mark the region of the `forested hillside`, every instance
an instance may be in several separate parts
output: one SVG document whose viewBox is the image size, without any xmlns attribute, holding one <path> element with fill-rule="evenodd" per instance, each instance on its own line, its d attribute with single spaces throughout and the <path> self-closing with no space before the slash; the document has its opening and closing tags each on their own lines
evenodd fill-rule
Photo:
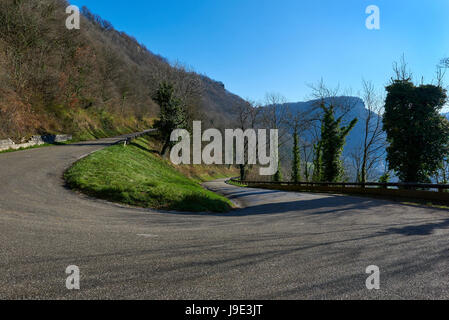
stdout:
<svg viewBox="0 0 449 320">
<path fill-rule="evenodd" d="M 100 137 L 148 127 L 158 113 L 158 107 L 151 99 L 160 82 L 168 81 L 174 84 L 177 94 L 192 118 L 211 124 L 220 118 L 220 125 L 225 126 L 234 106 L 243 102 L 239 97 L 226 91 L 224 85 L 180 66 L 168 63 L 164 58 L 153 53 L 130 36 L 113 28 L 112 24 L 83 8 L 80 30 L 68 30 L 65 25 L 67 1 L 62 0 L 1 0 L 0 5 L 0 138 L 19 138 L 34 134 L 59 133 L 70 133 L 81 139 Z M 207 116 L 203 112 L 207 107 Z"/>
</svg>

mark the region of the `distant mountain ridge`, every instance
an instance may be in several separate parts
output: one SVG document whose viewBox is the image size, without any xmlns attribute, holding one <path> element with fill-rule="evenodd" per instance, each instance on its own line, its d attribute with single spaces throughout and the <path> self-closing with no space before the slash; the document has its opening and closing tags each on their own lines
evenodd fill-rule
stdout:
<svg viewBox="0 0 449 320">
<path fill-rule="evenodd" d="M 324 101 L 326 105 L 333 104 L 336 106 L 336 117 L 342 116 L 342 111 L 337 107 L 345 105 L 349 106 L 344 115 L 342 125 L 349 123 L 353 119 L 357 117 L 358 121 L 355 126 L 351 131 L 346 139 L 346 143 L 343 150 L 343 158 L 347 165 L 351 167 L 352 163 L 351 153 L 360 148 L 365 132 L 365 119 L 368 114 L 368 112 L 362 99 L 358 97 L 348 96 L 342 96 L 326 99 Z M 285 103 L 285 105 L 288 109 L 290 114 L 294 115 L 298 113 L 302 114 L 304 118 L 321 119 L 322 115 L 322 111 L 319 107 L 322 101 L 323 100 L 309 100 L 311 101 Z M 315 137 L 310 134 L 306 134 L 302 133 L 302 144 L 309 145 L 316 142 Z M 286 144 L 280 152 L 287 155 L 291 155 L 291 143 Z M 375 175 L 379 176 L 384 172 L 380 165 L 373 171 Z M 378 119 L 382 121 L 377 114 L 374 114 L 372 120 L 374 124 Z M 355 179 L 355 172 L 351 168 L 351 172 L 346 173 L 350 175 L 351 179 Z M 319 124 L 316 123 L 318 127 L 316 129 L 319 136 Z M 288 168 L 291 166 L 288 162 L 284 165 Z M 378 154 L 382 154 L 385 150 L 380 150 Z"/>
<path fill-rule="evenodd" d="M 341 97 L 331 98 L 335 105 L 350 105 L 350 110 L 344 115 L 344 121 L 348 122 L 355 118 L 359 120 L 348 136 L 344 150 L 344 155 L 347 155 L 361 143 L 361 138 L 364 134 L 364 120 L 368 113 L 363 100 L 358 97 L 342 96 Z M 316 111 L 312 114 L 319 117 L 321 110 L 316 107 L 320 104 L 321 100 L 309 100 L 311 101 L 289 103 L 285 104 L 288 108 L 291 114 L 295 114 L 298 112 L 305 113 L 316 108 Z M 379 115 L 375 114 L 373 116 L 373 122 L 377 121 Z M 340 116 L 342 112 L 336 111 L 336 117 Z M 325 103 L 329 104 L 331 99 L 325 99 Z"/>
<path fill-rule="evenodd" d="M 346 144 L 343 151 L 343 157 L 350 162 L 351 154 L 355 149 L 361 145 L 362 139 L 365 133 L 364 122 L 368 112 L 362 99 L 358 97 L 353 97 L 343 96 L 332 99 L 335 104 L 347 104 L 351 106 L 350 110 L 344 117 L 345 121 L 348 122 L 355 118 L 359 119 L 357 123 L 346 139 Z M 295 114 L 299 112 L 303 113 L 311 110 L 316 109 L 315 116 L 321 111 L 316 107 L 320 104 L 321 100 L 309 100 L 311 101 L 286 103 L 285 106 L 287 106 L 291 114 Z M 374 124 L 380 116 L 376 114 L 374 114 L 372 120 Z M 312 137 L 306 137 L 304 143 L 309 143 L 312 141 Z M 449 113 L 441 113 L 449 120 Z M 378 173 L 382 173 L 383 168 L 378 168 Z M 325 103 L 330 103 L 330 99 L 325 99 Z M 342 114 L 337 111 L 336 116 L 340 116 Z M 384 139 L 386 139 L 386 134 L 383 132 Z M 385 152 L 385 150 L 381 150 L 380 152 Z M 286 152 L 290 152 L 287 149 Z"/>
</svg>

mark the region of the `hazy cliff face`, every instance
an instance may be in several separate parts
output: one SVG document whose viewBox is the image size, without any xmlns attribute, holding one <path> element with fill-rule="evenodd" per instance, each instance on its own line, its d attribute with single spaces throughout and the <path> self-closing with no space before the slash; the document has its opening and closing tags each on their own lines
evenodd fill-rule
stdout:
<svg viewBox="0 0 449 320">
<path fill-rule="evenodd" d="M 357 146 L 360 142 L 364 132 L 364 121 L 369 111 L 366 109 L 363 100 L 357 97 L 337 97 L 332 99 L 332 103 L 336 104 L 336 118 L 344 114 L 343 123 L 348 122 L 355 118 L 359 120 L 346 139 L 347 141 L 345 148 L 345 154 Z M 322 111 L 318 107 L 322 100 L 311 100 L 311 101 L 291 103 L 287 104 L 291 113 L 294 114 L 298 112 L 304 113 L 305 117 L 314 118 L 320 118 Z M 313 137 L 306 134 L 304 138 L 307 140 L 313 139 Z M 325 103 L 331 103 L 331 100 L 326 98 Z M 372 115 L 375 119 L 372 121 L 376 121 L 378 115 Z"/>
</svg>

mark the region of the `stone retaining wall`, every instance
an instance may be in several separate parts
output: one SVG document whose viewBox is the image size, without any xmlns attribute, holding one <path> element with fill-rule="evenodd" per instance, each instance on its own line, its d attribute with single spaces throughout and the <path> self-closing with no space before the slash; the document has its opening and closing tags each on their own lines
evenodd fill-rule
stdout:
<svg viewBox="0 0 449 320">
<path fill-rule="evenodd" d="M 52 143 L 63 142 L 72 140 L 72 135 L 44 135 L 42 136 L 32 136 L 28 142 L 17 144 L 10 139 L 0 140 L 0 151 L 3 151 L 11 149 L 16 150 L 18 149 L 41 145 L 47 143 Z"/>
</svg>

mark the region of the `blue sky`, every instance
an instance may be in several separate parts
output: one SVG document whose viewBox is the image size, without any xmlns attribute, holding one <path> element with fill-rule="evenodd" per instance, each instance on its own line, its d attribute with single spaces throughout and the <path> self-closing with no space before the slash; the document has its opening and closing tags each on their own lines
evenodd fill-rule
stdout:
<svg viewBox="0 0 449 320">
<path fill-rule="evenodd" d="M 177 60 L 212 78 L 224 82 L 227 89 L 245 98 L 262 100 L 266 92 L 277 92 L 282 94 L 290 101 L 302 101 L 310 96 L 309 83 L 317 83 L 322 77 L 328 85 L 352 88 L 354 94 L 360 89 L 362 78 L 373 81 L 379 89 L 387 84 L 392 74 L 392 64 L 404 54 L 416 78 L 431 82 L 437 65 L 442 57 L 449 57 L 449 0 L 418 1 L 414 0 L 330 0 L 326 1 L 278 0 L 135 0 L 121 1 L 99 0 L 74 0 L 70 3 L 80 6 L 85 5 L 105 19 L 111 21 L 116 29 L 132 35 L 154 52 L 160 54 L 173 62 Z M 367 15 L 364 11 L 368 5 L 377 5 L 380 10 L 380 30 L 369 30 L 364 26 Z"/>
</svg>

